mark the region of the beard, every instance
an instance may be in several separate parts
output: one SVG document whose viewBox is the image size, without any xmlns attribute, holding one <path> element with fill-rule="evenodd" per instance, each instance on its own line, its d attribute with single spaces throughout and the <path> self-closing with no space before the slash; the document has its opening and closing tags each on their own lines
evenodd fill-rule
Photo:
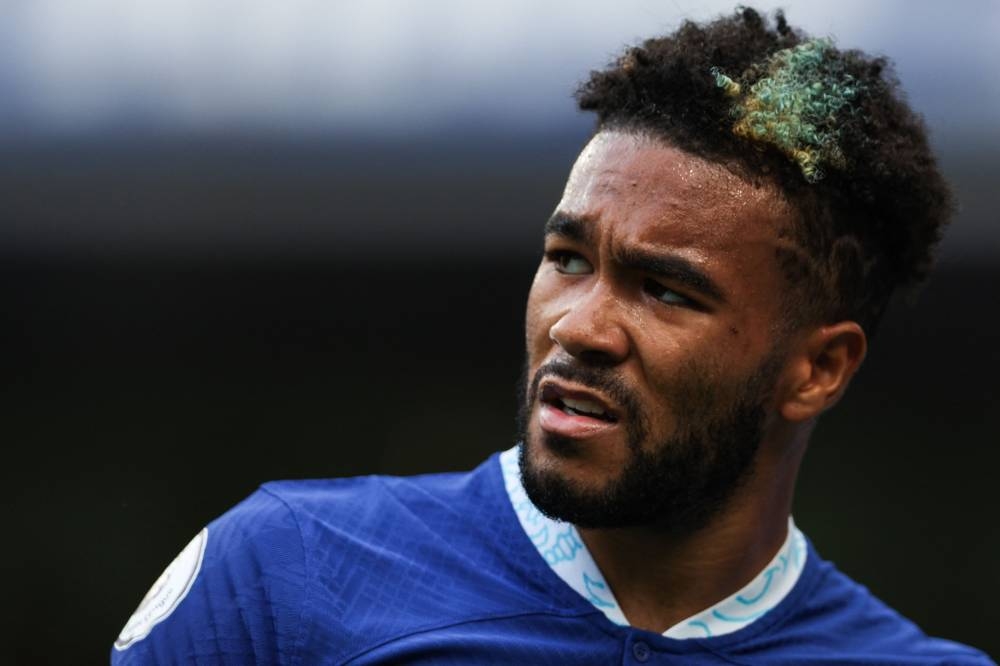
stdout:
<svg viewBox="0 0 1000 666">
<path fill-rule="evenodd" d="M 644 407 L 613 369 L 584 365 L 575 361 L 554 361 L 541 366 L 529 383 L 527 364 L 523 375 L 518 423 L 521 445 L 519 454 L 522 483 L 530 499 L 544 515 L 585 528 L 616 528 L 644 526 L 678 536 L 690 534 L 705 526 L 752 474 L 755 458 L 763 436 L 765 405 L 781 361 L 774 352 L 744 381 L 727 385 L 712 384 L 707 378 L 719 375 L 695 363 L 681 372 L 666 398 L 676 415 L 674 433 L 663 441 L 649 443 L 649 417 Z M 562 458 L 573 458 L 578 444 L 573 440 L 543 432 L 543 441 L 534 441 L 528 427 L 534 406 L 538 403 L 538 387 L 544 376 L 556 376 L 597 389 L 615 401 L 621 408 L 628 452 L 626 464 L 601 489 L 587 488 L 551 470 L 538 469 L 532 461 L 531 450 L 543 445 Z"/>
</svg>

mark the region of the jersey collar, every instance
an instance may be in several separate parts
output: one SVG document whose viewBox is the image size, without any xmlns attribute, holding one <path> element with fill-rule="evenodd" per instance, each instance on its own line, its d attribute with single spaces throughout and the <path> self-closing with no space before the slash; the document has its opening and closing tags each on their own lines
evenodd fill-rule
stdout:
<svg viewBox="0 0 1000 666">
<path fill-rule="evenodd" d="M 528 497 L 521 483 L 518 450 L 516 446 L 500 454 L 499 459 L 506 491 L 522 528 L 541 556 L 563 581 L 602 612 L 614 623 L 625 626 L 629 625 L 610 588 L 579 535 L 574 525 L 554 520 L 543 515 Z M 669 628 L 663 635 L 674 639 L 703 638 L 728 634 L 748 626 L 772 609 L 789 594 L 798 580 L 805 565 L 807 551 L 805 538 L 789 517 L 788 533 L 784 543 L 775 556 L 751 582 L 729 597 Z"/>
</svg>

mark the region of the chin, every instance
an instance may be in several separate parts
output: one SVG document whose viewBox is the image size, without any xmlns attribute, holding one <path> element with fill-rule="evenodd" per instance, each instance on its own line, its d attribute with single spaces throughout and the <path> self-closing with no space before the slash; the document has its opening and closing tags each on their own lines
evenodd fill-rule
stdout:
<svg viewBox="0 0 1000 666">
<path fill-rule="evenodd" d="M 528 496 L 539 511 L 550 518 L 584 527 L 609 526 L 600 514 L 615 480 L 607 478 L 608 469 L 588 464 L 585 457 L 579 455 L 579 442 L 543 436 L 536 439 L 527 436 L 521 445 L 520 456 L 521 480 Z"/>
<path fill-rule="evenodd" d="M 595 455 L 593 442 L 557 437 L 541 431 L 535 437 L 528 433 L 521 443 L 520 462 L 522 484 L 534 505 L 545 515 L 556 520 L 572 523 L 580 527 L 604 527 L 621 526 L 620 518 L 612 508 L 614 489 L 621 481 L 622 464 L 609 462 L 601 456 Z"/>
<path fill-rule="evenodd" d="M 528 463 L 534 469 L 549 475 L 554 475 L 581 486 L 599 491 L 613 482 L 613 477 L 629 463 L 629 445 L 624 437 L 618 437 L 616 433 L 604 433 L 601 437 L 580 438 L 568 437 L 546 431 L 536 425 L 527 432 L 522 444 L 526 455 L 530 457 Z"/>
</svg>

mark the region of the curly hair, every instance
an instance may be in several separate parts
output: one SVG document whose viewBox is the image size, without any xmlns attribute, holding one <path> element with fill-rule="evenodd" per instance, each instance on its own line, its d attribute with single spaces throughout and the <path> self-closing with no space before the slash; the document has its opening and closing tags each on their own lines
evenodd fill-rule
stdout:
<svg viewBox="0 0 1000 666">
<path fill-rule="evenodd" d="M 791 288 L 785 322 L 791 326 L 851 319 L 872 334 L 896 288 L 914 288 L 925 280 L 933 264 L 933 251 L 953 211 L 952 196 L 930 150 L 923 122 L 908 106 L 888 60 L 855 50 L 839 51 L 829 39 L 812 39 L 788 25 L 780 10 L 772 23 L 753 9 L 743 8 L 703 26 L 687 20 L 671 35 L 650 39 L 626 52 L 605 70 L 592 72 L 576 93 L 580 109 L 597 112 L 597 131 L 612 129 L 645 133 L 707 159 L 717 161 L 757 182 L 771 178 L 800 213 L 795 228 L 780 231 L 791 247 L 778 250 L 778 259 Z"/>
</svg>

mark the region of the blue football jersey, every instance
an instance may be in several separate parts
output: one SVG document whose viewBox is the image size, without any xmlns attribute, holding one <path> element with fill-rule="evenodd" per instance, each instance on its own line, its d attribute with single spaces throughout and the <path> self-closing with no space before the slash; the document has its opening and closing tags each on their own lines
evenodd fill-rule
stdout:
<svg viewBox="0 0 1000 666">
<path fill-rule="evenodd" d="M 471 473 L 269 483 L 199 533 L 154 585 L 112 648 L 113 664 L 583 664 L 801 664 L 984 665 L 993 663 L 983 653 L 955 643 L 929 637 L 819 557 L 810 543 L 805 565 L 793 589 L 771 610 L 742 629 L 720 637 L 677 639 L 617 624 L 554 573 L 523 530 L 506 494 L 496 455 Z"/>
</svg>

